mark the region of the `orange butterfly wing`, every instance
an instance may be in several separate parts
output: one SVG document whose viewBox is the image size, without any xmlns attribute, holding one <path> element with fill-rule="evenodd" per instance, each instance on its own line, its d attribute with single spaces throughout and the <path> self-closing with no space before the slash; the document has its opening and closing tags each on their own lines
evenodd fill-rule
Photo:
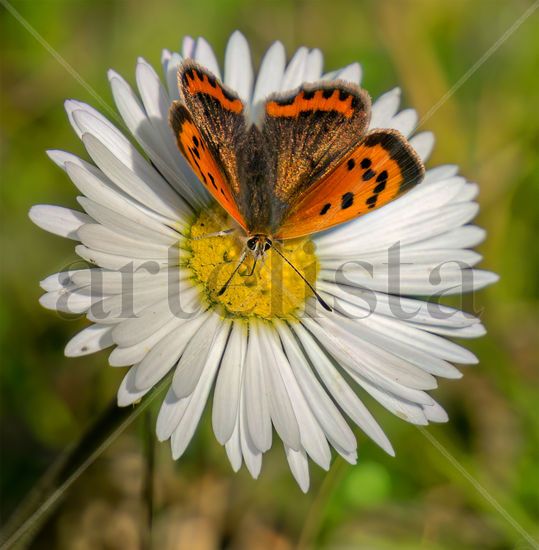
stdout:
<svg viewBox="0 0 539 550">
<path fill-rule="evenodd" d="M 376 130 L 368 133 L 352 151 L 328 174 L 323 177 L 308 190 L 291 210 L 275 236 L 279 239 L 288 239 L 303 236 L 324 230 L 353 219 L 382 206 L 399 196 L 403 192 L 421 181 L 424 175 L 423 164 L 404 136 L 395 130 Z"/>
<path fill-rule="evenodd" d="M 178 81 L 181 101 L 174 101 L 169 112 L 170 124 L 176 137 L 179 149 L 206 188 L 223 208 L 245 229 L 245 221 L 237 206 L 237 199 L 239 192 L 239 184 L 238 169 L 234 147 L 240 137 L 244 132 L 243 102 L 230 90 L 223 85 L 210 73 L 191 60 L 184 62 L 178 73 Z"/>
<path fill-rule="evenodd" d="M 195 173 L 206 188 L 217 201 L 241 226 L 245 228 L 245 222 L 239 211 L 229 185 L 218 164 L 209 149 L 204 139 L 192 120 L 186 108 L 180 102 L 174 102 L 171 111 L 171 124 L 177 137 L 177 143 L 180 150 Z"/>
</svg>

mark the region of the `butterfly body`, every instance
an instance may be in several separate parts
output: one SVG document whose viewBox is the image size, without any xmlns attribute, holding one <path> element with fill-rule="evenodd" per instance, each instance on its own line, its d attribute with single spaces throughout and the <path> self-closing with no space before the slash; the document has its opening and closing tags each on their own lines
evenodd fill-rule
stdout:
<svg viewBox="0 0 539 550">
<path fill-rule="evenodd" d="M 367 132 L 370 115 L 370 97 L 358 86 L 339 81 L 305 84 L 292 92 L 271 94 L 264 103 L 264 115 L 258 125 L 248 119 L 244 102 L 209 72 L 191 60 L 186 60 L 178 71 L 180 100 L 173 103 L 170 112 L 170 121 L 181 151 L 207 189 L 244 231 L 247 237 L 263 236 L 269 239 L 285 240 L 324 230 L 357 217 L 385 204 L 422 179 L 424 171 L 421 161 L 403 136 L 395 130 L 378 130 Z"/>
</svg>

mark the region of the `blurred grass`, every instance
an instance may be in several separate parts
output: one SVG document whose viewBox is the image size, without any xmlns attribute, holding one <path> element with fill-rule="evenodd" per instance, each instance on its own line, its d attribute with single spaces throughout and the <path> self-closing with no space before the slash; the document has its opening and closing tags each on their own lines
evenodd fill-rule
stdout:
<svg viewBox="0 0 539 550">
<path fill-rule="evenodd" d="M 481 185 L 479 224 L 488 230 L 483 266 L 501 274 L 501 282 L 465 301 L 466 308 L 480 311 L 490 334 L 468 345 L 482 360 L 458 382 L 444 381 L 435 395 L 449 411 L 451 423 L 428 429 L 476 477 L 524 528 L 537 537 L 539 510 L 539 418 L 537 413 L 539 308 L 539 189 L 537 96 L 539 67 L 538 16 L 537 11 L 425 125 L 438 136 L 431 164 L 460 163 L 462 173 Z M 360 460 L 354 468 L 337 460 L 329 477 L 312 465 L 312 490 L 305 496 L 295 487 L 279 444 L 265 457 L 261 479 L 254 483 L 245 471 L 232 475 L 223 450 L 215 441 L 207 414 L 185 457 L 174 464 L 167 445 L 157 445 L 154 538 L 155 548 L 290 548 L 296 544 L 306 524 L 314 526 L 303 538 L 305 545 L 329 548 L 528 548 L 522 538 L 415 428 L 395 418 L 367 399 L 395 446 L 397 459 L 385 456 L 359 432 Z M 114 396 L 123 370 L 106 367 L 106 354 L 67 360 L 61 352 L 68 338 L 86 324 L 81 318 L 68 321 L 40 308 L 38 280 L 76 260 L 71 243 L 39 231 L 28 221 L 27 212 L 32 203 L 75 205 L 75 189 L 45 155 L 46 148 L 61 148 L 83 155 L 83 148 L 68 127 L 62 100 L 72 97 L 97 105 L 94 99 L 2 8 L 0 18 L 2 51 L 1 142 L 2 301 L 0 307 L 2 347 L 1 454 L 1 515 L 5 518 L 59 453 L 77 438 Z M 404 106 L 413 106 L 423 116 L 532 3 L 528 1 L 477 0 L 323 1 L 137 1 L 27 0 L 12 4 L 111 106 L 112 102 L 105 71 L 112 66 L 133 83 L 136 58 L 141 54 L 158 68 L 161 48 L 177 49 L 182 35 L 204 35 L 221 58 L 229 34 L 238 27 L 251 41 L 256 61 L 273 39 L 283 40 L 289 52 L 303 44 L 322 48 L 328 69 L 359 60 L 364 68 L 364 85 L 374 97 L 397 84 L 404 90 Z M 140 496 L 144 463 L 142 427 L 130 429 L 74 486 L 35 541 L 34 548 L 140 548 L 145 512 Z"/>
</svg>

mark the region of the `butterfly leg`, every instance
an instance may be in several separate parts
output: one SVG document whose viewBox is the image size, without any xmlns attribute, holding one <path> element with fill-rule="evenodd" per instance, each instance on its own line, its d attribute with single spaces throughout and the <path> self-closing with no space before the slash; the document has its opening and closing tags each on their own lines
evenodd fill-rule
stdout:
<svg viewBox="0 0 539 550">
<path fill-rule="evenodd" d="M 237 264 L 232 273 L 226 282 L 218 292 L 218 296 L 220 296 L 224 294 L 232 280 L 245 260 L 248 251 L 246 247 L 240 257 Z"/>
</svg>

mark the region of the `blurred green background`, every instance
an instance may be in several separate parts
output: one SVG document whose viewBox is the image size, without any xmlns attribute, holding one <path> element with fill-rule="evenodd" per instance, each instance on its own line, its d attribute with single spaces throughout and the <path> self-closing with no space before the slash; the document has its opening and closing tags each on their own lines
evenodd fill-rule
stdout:
<svg viewBox="0 0 539 550">
<path fill-rule="evenodd" d="M 482 266 L 502 275 L 499 283 L 465 301 L 464 308 L 480 311 L 489 335 L 468 345 L 480 357 L 480 365 L 466 368 L 461 381 L 443 381 L 433 395 L 448 409 L 451 422 L 427 428 L 520 526 L 536 538 L 539 532 L 539 417 L 538 413 L 539 255 L 538 77 L 539 71 L 539 9 L 434 113 L 423 129 L 434 130 L 438 142 L 429 164 L 460 163 L 462 173 L 481 185 L 479 222 L 488 232 Z M 416 427 L 406 424 L 367 400 L 393 443 L 398 457 L 390 458 L 358 432 L 360 462 L 355 468 L 336 459 L 329 474 L 311 465 L 311 491 L 302 495 L 292 478 L 279 443 L 265 457 L 261 478 L 254 482 L 244 469 L 234 476 L 206 413 L 187 454 L 175 464 L 167 444 L 156 444 L 154 534 L 155 548 L 291 548 L 301 544 L 303 548 L 531 548 L 523 536 Z M 85 156 L 64 115 L 63 100 L 73 98 L 100 105 L 7 10 L 2 6 L 0 38 L 2 44 L 1 147 L 2 299 L 0 309 L 2 345 L 1 386 L 1 512 L 3 521 L 64 449 L 78 438 L 113 398 L 124 370 L 108 368 L 106 352 L 76 360 L 63 357 L 64 343 L 87 323 L 82 319 L 65 320 L 39 307 L 39 280 L 76 260 L 71 242 L 45 233 L 31 224 L 26 213 L 35 202 L 75 206 L 75 190 L 66 176 L 45 157 L 45 148 L 61 148 Z M 531 5 L 530 1 L 476 0 L 345 1 L 153 0 L 24 0 L 11 3 L 30 24 L 112 106 L 105 70 L 112 67 L 134 84 L 135 59 L 141 55 L 158 67 L 162 47 L 177 51 L 182 35 L 206 36 L 221 59 L 230 32 L 239 28 L 251 42 L 255 63 L 273 40 L 281 39 L 290 55 L 300 44 L 323 49 L 327 70 L 360 60 L 364 70 L 363 85 L 374 97 L 398 84 L 403 88 L 403 104 L 425 115 Z M 143 415 L 79 479 L 37 533 L 32 548 L 135 549 L 144 545 L 146 501 L 141 495 L 146 462 L 147 420 Z"/>
</svg>

